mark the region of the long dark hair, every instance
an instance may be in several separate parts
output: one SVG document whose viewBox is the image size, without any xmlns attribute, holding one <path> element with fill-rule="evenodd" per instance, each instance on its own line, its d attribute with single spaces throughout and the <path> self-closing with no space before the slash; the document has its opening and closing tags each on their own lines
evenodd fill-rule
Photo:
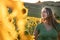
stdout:
<svg viewBox="0 0 60 40">
<path fill-rule="evenodd" d="M 51 9 L 51 8 L 44 7 L 46 8 L 43 9 L 46 9 L 47 15 L 46 21 L 47 20 L 48 20 L 48 24 L 52 25 L 52 27 L 56 29 L 57 24 L 58 24 L 54 15 Z"/>
</svg>

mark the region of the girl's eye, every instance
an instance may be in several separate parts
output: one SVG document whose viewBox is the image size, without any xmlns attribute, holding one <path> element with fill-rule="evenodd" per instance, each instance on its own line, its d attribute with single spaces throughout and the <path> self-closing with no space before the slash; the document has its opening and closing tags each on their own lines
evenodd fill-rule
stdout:
<svg viewBox="0 0 60 40">
<path fill-rule="evenodd" d="M 44 13 L 46 13 L 46 11 L 41 12 Z"/>
</svg>

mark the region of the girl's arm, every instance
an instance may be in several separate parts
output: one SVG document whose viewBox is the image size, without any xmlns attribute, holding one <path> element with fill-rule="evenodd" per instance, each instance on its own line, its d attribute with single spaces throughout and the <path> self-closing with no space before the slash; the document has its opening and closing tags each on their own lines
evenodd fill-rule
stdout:
<svg viewBox="0 0 60 40">
<path fill-rule="evenodd" d="M 60 32 L 58 32 L 58 40 L 60 40 Z"/>
<path fill-rule="evenodd" d="M 38 36 L 38 31 L 36 30 L 35 29 L 34 34 L 35 38 L 33 39 L 37 40 Z"/>
</svg>

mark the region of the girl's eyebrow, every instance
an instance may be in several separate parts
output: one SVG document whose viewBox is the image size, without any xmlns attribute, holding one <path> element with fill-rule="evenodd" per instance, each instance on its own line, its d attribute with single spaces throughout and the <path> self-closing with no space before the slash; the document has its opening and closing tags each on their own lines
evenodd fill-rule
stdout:
<svg viewBox="0 0 60 40">
<path fill-rule="evenodd" d="M 42 11 L 42 13 L 46 13 L 48 11 Z"/>
</svg>

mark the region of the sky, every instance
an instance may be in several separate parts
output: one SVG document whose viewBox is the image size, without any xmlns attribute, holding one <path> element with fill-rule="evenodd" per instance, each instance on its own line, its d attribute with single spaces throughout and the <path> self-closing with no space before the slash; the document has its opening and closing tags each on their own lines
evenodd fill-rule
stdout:
<svg viewBox="0 0 60 40">
<path fill-rule="evenodd" d="M 44 1 L 50 1 L 48 0 L 22 0 L 20 1 L 31 3 L 35 3 L 39 1 L 43 2 Z M 49 0 L 52 1 L 57 2 L 55 1 L 60 1 L 60 0 Z"/>
</svg>

